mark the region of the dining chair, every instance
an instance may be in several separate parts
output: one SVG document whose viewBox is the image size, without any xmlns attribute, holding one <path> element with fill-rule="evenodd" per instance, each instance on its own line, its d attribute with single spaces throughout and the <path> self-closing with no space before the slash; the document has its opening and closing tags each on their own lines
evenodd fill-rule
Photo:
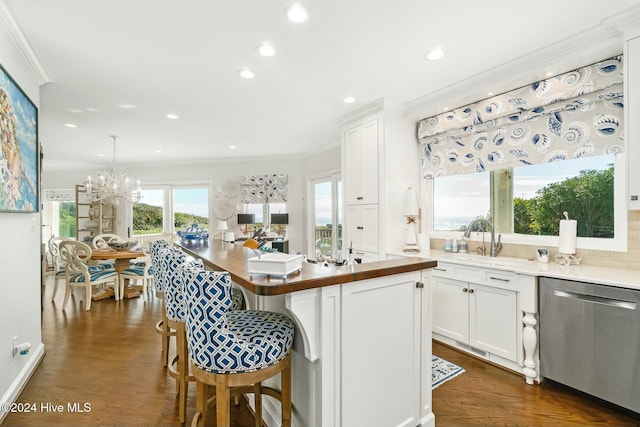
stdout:
<svg viewBox="0 0 640 427">
<path fill-rule="evenodd" d="M 191 267 L 183 267 L 186 302 L 186 332 L 192 372 L 196 380 L 196 412 L 191 425 L 205 426 L 208 409 L 209 386 L 215 387 L 216 425 L 222 427 L 230 427 L 230 392 L 255 393 L 255 426 L 262 426 L 262 393 L 282 401 L 282 427 L 291 427 L 291 351 L 294 334 L 294 325 L 291 319 L 280 313 L 246 310 L 229 311 L 232 299 L 231 282 L 229 272 L 217 272 Z M 281 389 L 263 386 L 261 382 L 280 373 Z"/>
<path fill-rule="evenodd" d="M 130 263 L 130 267 L 120 272 L 120 280 L 119 284 L 120 288 L 120 296 L 124 295 L 125 285 L 127 281 L 134 282 L 141 281 L 142 287 L 143 301 L 148 302 L 148 295 L 154 272 L 151 261 L 150 246 L 150 242 L 146 240 L 141 249 L 144 256 L 131 261 Z"/>
<path fill-rule="evenodd" d="M 51 301 L 54 301 L 56 295 L 58 290 L 59 282 L 66 279 L 66 273 L 65 264 L 60 256 L 60 252 L 59 243 L 64 240 L 72 240 L 68 238 L 56 238 L 53 235 L 49 240 L 47 244 L 50 256 L 52 261 L 54 281 L 52 294 Z"/>
<path fill-rule="evenodd" d="M 72 287 L 85 287 L 85 310 L 90 310 L 92 298 L 92 290 L 93 286 L 102 286 L 109 285 L 113 286 L 115 295 L 117 300 L 119 295 L 118 274 L 113 270 L 95 269 L 91 269 L 87 263 L 91 256 L 92 250 L 90 246 L 82 242 L 71 240 L 64 240 L 59 243 L 60 255 L 62 260 L 66 265 L 66 282 L 65 295 L 63 303 L 62 310 L 65 310 L 71 291 Z"/>
<path fill-rule="evenodd" d="M 100 234 L 95 236 L 92 241 L 92 245 L 94 249 L 110 249 L 109 242 L 116 242 L 120 241 L 124 241 L 124 239 L 118 235 L 109 233 Z"/>
</svg>

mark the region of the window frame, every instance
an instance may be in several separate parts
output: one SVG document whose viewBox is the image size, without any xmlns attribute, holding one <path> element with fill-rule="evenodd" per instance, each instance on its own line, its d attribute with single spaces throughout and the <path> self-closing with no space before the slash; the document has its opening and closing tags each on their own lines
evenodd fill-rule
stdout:
<svg viewBox="0 0 640 427">
<path fill-rule="evenodd" d="M 626 158 L 625 153 L 616 153 L 614 159 L 614 224 L 615 234 L 613 239 L 582 237 L 577 237 L 577 249 L 586 250 L 594 250 L 618 252 L 627 252 L 627 205 L 626 201 L 627 187 Z M 422 229 L 427 230 L 432 238 L 445 239 L 458 232 L 446 231 L 433 231 L 434 217 L 433 207 L 434 193 L 433 179 L 429 179 L 423 174 L 421 178 L 421 192 L 423 196 L 422 209 L 426 214 L 421 220 Z M 508 234 L 502 233 L 502 243 L 542 247 L 559 247 L 559 236 L 526 235 L 522 234 Z M 475 242 L 480 242 L 482 238 L 482 233 L 471 233 L 469 240 Z"/>
</svg>

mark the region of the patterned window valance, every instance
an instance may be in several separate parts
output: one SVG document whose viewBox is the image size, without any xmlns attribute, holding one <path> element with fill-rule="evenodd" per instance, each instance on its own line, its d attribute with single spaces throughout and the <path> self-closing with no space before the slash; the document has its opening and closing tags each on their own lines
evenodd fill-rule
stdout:
<svg viewBox="0 0 640 427">
<path fill-rule="evenodd" d="M 49 189 L 44 191 L 46 201 L 75 201 L 75 191 L 72 189 Z"/>
<path fill-rule="evenodd" d="M 430 177 L 477 172 L 619 152 L 623 151 L 623 78 L 622 55 L 612 58 L 441 114 L 421 120 L 418 124 L 418 139 L 422 146 L 421 165 L 425 176 Z"/>
<path fill-rule="evenodd" d="M 288 175 L 284 174 L 273 174 L 271 175 L 249 175 L 240 177 L 241 193 L 241 203 L 283 203 L 287 202 L 287 197 Z"/>
</svg>

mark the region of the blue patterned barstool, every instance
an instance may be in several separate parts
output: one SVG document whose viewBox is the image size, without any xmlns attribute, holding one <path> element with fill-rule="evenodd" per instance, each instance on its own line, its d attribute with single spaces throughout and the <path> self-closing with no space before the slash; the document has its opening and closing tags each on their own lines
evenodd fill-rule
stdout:
<svg viewBox="0 0 640 427">
<path fill-rule="evenodd" d="M 189 372 L 189 362 L 185 331 L 186 311 L 184 293 L 184 283 L 182 271 L 182 267 L 194 267 L 203 268 L 202 260 L 189 260 L 184 252 L 178 249 L 163 249 L 159 251 L 160 261 L 160 267 L 163 271 L 164 277 L 164 293 L 167 311 L 167 320 L 169 328 L 175 330 L 176 340 L 176 357 L 169 367 L 169 374 L 176 379 L 178 383 L 179 407 L 179 416 L 181 424 L 185 422 L 188 387 L 188 383 L 196 380 Z"/>
<path fill-rule="evenodd" d="M 255 426 L 262 426 L 262 393 L 282 401 L 282 427 L 291 427 L 291 350 L 294 333 L 294 323 L 287 317 L 279 313 L 243 310 L 229 311 L 232 298 L 230 274 L 226 272 L 214 272 L 196 268 L 184 267 L 187 322 L 186 327 L 188 347 L 192 370 L 197 385 L 196 410 L 192 425 L 203 426 L 206 421 L 209 386 L 215 386 L 216 418 L 218 427 L 230 427 L 230 389 L 244 393 L 255 393 Z M 262 381 L 281 373 L 281 390 L 262 386 Z"/>
<path fill-rule="evenodd" d="M 151 266 L 154 272 L 153 279 L 156 296 L 158 298 L 162 301 L 162 318 L 156 325 L 156 333 L 160 334 L 162 338 L 162 359 L 165 367 L 168 365 L 169 351 L 169 339 L 171 336 L 175 336 L 175 331 L 170 329 L 168 326 L 166 315 L 166 303 L 164 297 L 164 291 L 163 272 L 160 266 L 160 259 L 159 254 L 160 250 L 170 248 L 170 243 L 165 240 L 160 239 L 160 240 L 151 241 L 149 245 L 151 260 Z"/>
</svg>

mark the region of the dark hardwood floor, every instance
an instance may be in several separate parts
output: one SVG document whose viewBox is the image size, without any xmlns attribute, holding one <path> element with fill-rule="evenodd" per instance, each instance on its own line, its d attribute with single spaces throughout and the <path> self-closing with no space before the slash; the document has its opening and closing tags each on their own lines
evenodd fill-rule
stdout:
<svg viewBox="0 0 640 427">
<path fill-rule="evenodd" d="M 140 298 L 117 302 L 110 300 L 94 302 L 89 312 L 84 311 L 84 304 L 71 298 L 66 313 L 60 310 L 63 292 L 59 292 L 54 303 L 50 301 L 51 285 L 49 281 L 45 291 L 42 333 L 47 354 L 17 401 L 25 403 L 36 403 L 37 413 L 8 414 L 2 426 L 179 426 L 175 381 L 168 377 L 161 361 L 160 338 L 154 331 L 154 325 L 160 317 L 161 302 L 153 297 L 146 303 Z M 533 386 L 527 386 L 522 377 L 434 342 L 434 354 L 465 367 L 466 372 L 442 385 L 432 393 L 437 426 L 623 426 L 640 425 L 640 419 L 627 412 L 552 383 Z M 232 425 L 236 427 L 253 426 L 253 416 L 244 401 L 233 408 Z M 90 404 L 90 411 L 69 413 L 67 404 Z M 187 420 L 189 424 L 193 415 L 195 387 L 191 384 Z M 48 403 L 65 406 L 63 412 L 43 412 L 40 406 Z M 209 416 L 208 425 L 215 426 L 214 416 Z"/>
</svg>

